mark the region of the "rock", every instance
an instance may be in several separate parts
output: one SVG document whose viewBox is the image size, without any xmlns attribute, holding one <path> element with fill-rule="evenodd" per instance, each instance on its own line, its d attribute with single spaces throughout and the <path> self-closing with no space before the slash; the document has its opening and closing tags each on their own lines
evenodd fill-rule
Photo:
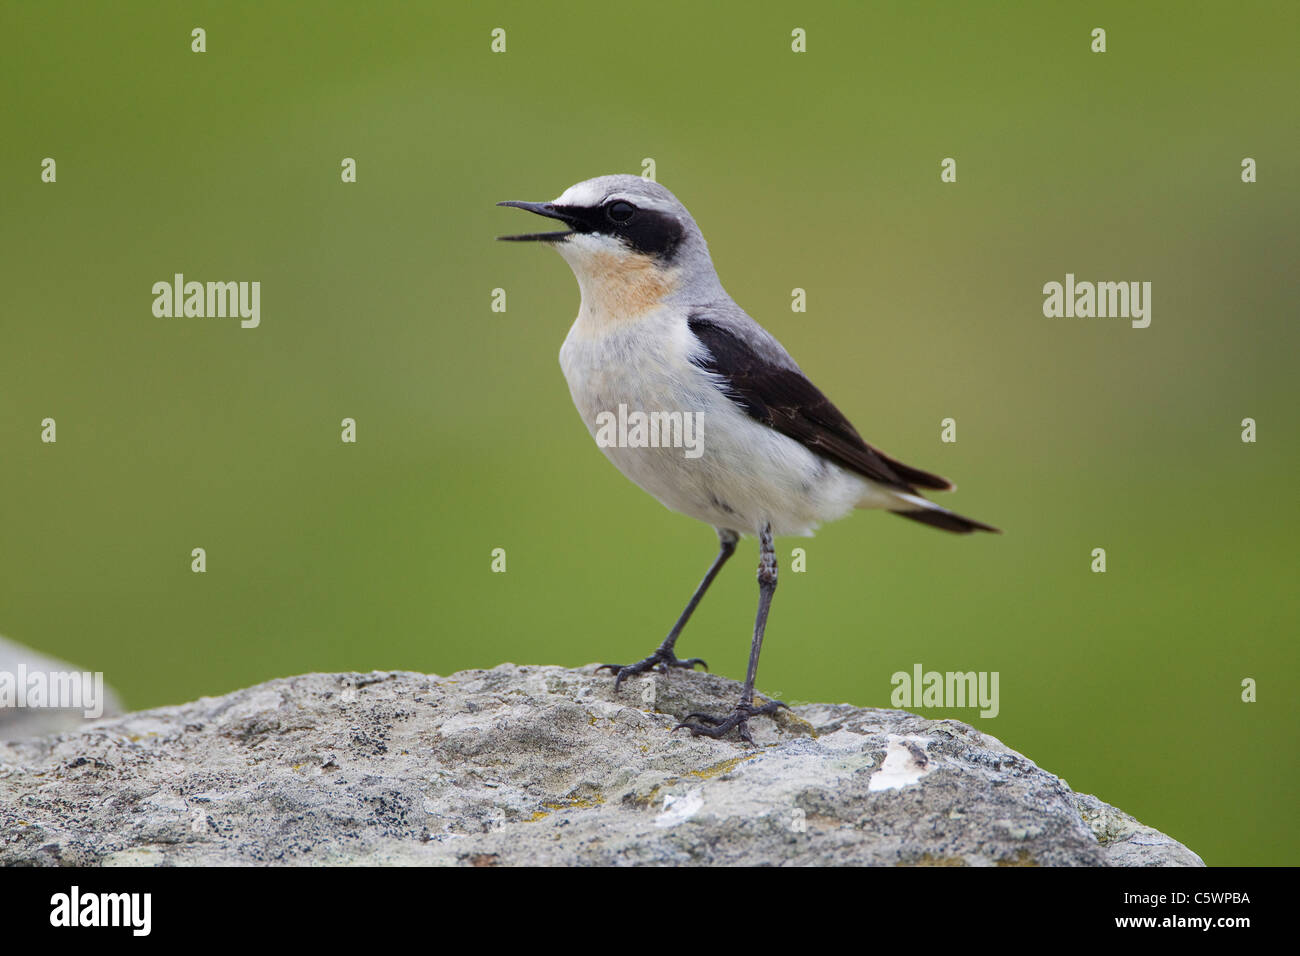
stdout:
<svg viewBox="0 0 1300 956">
<path fill-rule="evenodd" d="M 503 666 L 439 677 L 404 672 L 298 676 L 183 705 L 132 714 L 78 732 L 0 745 L 0 864 L 634 864 L 1203 865 L 1194 852 L 1092 797 L 1073 793 L 1065 782 L 988 736 L 960 722 L 929 720 L 899 711 L 816 704 L 751 721 L 756 746 L 671 732 L 678 718 L 692 711 L 727 712 L 740 685 L 714 675 L 680 672 L 625 684 L 616 696 L 610 676 L 581 668 Z"/>
<path fill-rule="evenodd" d="M 86 707 L 58 708 L 43 706 L 9 706 L 5 694 L 20 683 L 27 684 L 27 676 L 36 675 L 84 673 L 82 669 L 60 660 L 43 655 L 23 645 L 0 637 L 0 740 L 17 740 L 79 729 L 87 724 Z M 101 675 L 102 716 L 116 716 L 122 713 L 120 701 L 111 688 L 103 687 Z M 86 686 L 94 687 L 93 677 Z"/>
</svg>

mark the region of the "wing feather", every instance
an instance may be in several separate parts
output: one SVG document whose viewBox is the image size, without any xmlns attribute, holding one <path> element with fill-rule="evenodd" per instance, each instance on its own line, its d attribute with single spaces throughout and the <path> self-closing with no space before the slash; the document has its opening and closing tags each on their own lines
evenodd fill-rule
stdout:
<svg viewBox="0 0 1300 956">
<path fill-rule="evenodd" d="M 865 442 L 844 415 L 812 384 L 792 362 L 785 366 L 766 357 L 751 343 L 721 322 L 711 321 L 706 315 L 694 314 L 688 319 L 689 328 L 705 349 L 694 364 L 720 377 L 730 398 L 756 420 L 797 441 L 811 451 L 879 484 L 914 493 L 918 487 L 946 491 L 953 487 L 946 479 L 896 461 Z"/>
</svg>

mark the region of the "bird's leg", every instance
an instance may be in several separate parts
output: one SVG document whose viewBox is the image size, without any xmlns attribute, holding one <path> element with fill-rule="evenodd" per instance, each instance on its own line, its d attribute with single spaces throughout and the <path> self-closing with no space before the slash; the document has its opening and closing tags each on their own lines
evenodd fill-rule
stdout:
<svg viewBox="0 0 1300 956">
<path fill-rule="evenodd" d="M 615 688 L 616 692 L 624 679 L 656 668 L 666 673 L 670 667 L 693 668 L 697 663 L 707 668 L 707 664 L 701 659 L 678 660 L 674 651 L 675 643 L 710 585 L 722 567 L 735 551 L 738 535 L 731 530 L 717 529 L 721 549 L 714 561 L 670 632 L 656 651 L 642 661 L 629 665 L 604 664 L 597 671 L 608 669 L 616 674 Z"/>
<path fill-rule="evenodd" d="M 688 714 L 675 729 L 688 728 L 694 736 L 703 735 L 718 739 L 735 727 L 741 737 L 745 742 L 753 743 L 747 724 L 748 718 L 759 715 L 769 715 L 787 705 L 779 701 L 771 701 L 755 709 L 753 699 L 758 663 L 768 615 L 777 580 L 777 565 L 770 524 L 766 524 L 760 535 L 760 561 L 757 577 L 759 585 L 759 601 L 746 678 L 741 697 L 735 709 L 726 718 L 700 713 Z"/>
</svg>

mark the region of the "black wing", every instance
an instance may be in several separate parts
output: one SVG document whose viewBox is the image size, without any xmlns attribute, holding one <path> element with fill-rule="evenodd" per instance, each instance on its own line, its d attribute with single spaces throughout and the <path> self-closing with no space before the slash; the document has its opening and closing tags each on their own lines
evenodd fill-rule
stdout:
<svg viewBox="0 0 1300 956">
<path fill-rule="evenodd" d="M 807 449 L 875 482 L 913 493 L 917 487 L 946 491 L 954 487 L 946 479 L 896 461 L 866 443 L 840 411 L 797 369 L 780 366 L 764 358 L 752 345 L 722 325 L 697 314 L 688 317 L 689 328 L 710 353 L 694 360 L 697 366 L 723 377 L 729 396 L 754 419 L 803 444 Z"/>
</svg>

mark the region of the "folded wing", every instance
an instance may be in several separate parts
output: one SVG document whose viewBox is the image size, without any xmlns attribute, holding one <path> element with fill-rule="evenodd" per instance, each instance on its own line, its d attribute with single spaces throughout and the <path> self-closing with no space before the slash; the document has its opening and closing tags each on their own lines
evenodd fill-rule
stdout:
<svg viewBox="0 0 1300 956">
<path fill-rule="evenodd" d="M 696 313 L 688 319 L 689 328 L 703 347 L 694 364 L 718 376 L 728 395 L 754 419 L 803 444 L 808 449 L 872 481 L 891 488 L 914 493 L 917 489 L 948 490 L 954 486 L 946 479 L 899 462 L 866 443 L 842 413 L 803 374 L 774 339 L 756 339 L 753 329 L 738 329 L 733 322 L 721 321 Z"/>
</svg>

